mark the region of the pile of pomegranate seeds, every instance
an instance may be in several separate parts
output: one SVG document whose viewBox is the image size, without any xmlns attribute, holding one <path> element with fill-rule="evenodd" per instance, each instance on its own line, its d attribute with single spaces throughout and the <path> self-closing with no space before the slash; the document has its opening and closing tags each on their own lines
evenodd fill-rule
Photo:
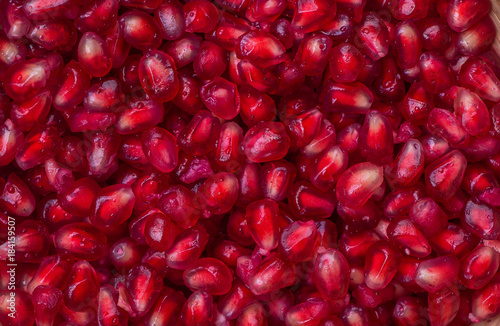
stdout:
<svg viewBox="0 0 500 326">
<path fill-rule="evenodd" d="M 500 57 L 492 47 L 496 34 L 487 0 L 191 0 L 0 0 L 0 325 L 27 326 L 133 325 L 154 326 L 212 325 L 217 326 L 371 326 L 403 325 L 459 326 L 494 319 L 500 312 Z"/>
</svg>

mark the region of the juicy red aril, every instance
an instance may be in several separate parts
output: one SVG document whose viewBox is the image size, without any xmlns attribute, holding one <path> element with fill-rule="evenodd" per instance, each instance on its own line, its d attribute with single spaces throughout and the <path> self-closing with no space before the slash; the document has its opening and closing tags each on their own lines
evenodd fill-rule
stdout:
<svg viewBox="0 0 500 326">
<path fill-rule="evenodd" d="M 486 0 L 212 0 L 93 0 L 85 3 L 72 0 L 4 0 L 0 5 L 0 233 L 0 324 L 8 325 L 246 325 L 329 326 L 352 325 L 467 325 L 490 320 L 500 315 L 499 295 L 500 241 L 500 60 L 496 35 L 495 5 Z M 10 290 L 9 262 L 17 265 L 15 288 Z M 13 319 L 8 316 L 13 294 L 17 311 Z"/>
</svg>

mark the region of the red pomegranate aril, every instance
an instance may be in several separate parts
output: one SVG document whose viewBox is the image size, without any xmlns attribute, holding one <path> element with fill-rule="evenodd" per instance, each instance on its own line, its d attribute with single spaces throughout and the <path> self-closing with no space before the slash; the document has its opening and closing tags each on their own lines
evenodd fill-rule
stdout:
<svg viewBox="0 0 500 326">
<path fill-rule="evenodd" d="M 48 62 L 45 60 L 32 59 L 30 60 L 22 61 L 12 65 L 5 71 L 4 80 L 4 89 L 8 96 L 17 101 L 24 101 L 29 99 L 41 90 L 46 84 L 50 76 L 50 68 Z"/>
<path fill-rule="evenodd" d="M 216 116 L 225 120 L 230 120 L 237 116 L 240 110 L 240 96 L 236 85 L 225 79 L 217 76 L 216 78 L 202 86 L 200 90 L 200 97 L 208 109 Z"/>
<path fill-rule="evenodd" d="M 99 291 L 99 283 L 94 269 L 86 260 L 80 260 L 75 263 L 71 272 L 66 289 L 64 292 L 64 302 L 65 306 L 74 311 L 83 311 L 92 305 L 97 298 Z"/>
<path fill-rule="evenodd" d="M 482 98 L 495 102 L 500 101 L 500 82 L 488 64 L 482 60 L 476 57 L 470 57 L 462 66 L 458 75 L 458 80 L 460 85 L 468 88 L 473 91 Z"/>
<path fill-rule="evenodd" d="M 278 246 L 279 236 L 279 231 L 278 218 L 279 208 L 277 203 L 270 199 L 262 199 L 264 200 L 257 201 L 247 206 L 245 218 L 246 218 L 250 234 L 258 246 L 263 249 L 270 251 Z"/>
<path fill-rule="evenodd" d="M 286 7 L 286 1 L 278 0 L 279 1 L 261 0 L 252 0 L 254 1 L 249 1 L 249 5 L 246 10 L 245 17 L 251 22 L 264 22 L 271 23 L 282 14 Z"/>
<path fill-rule="evenodd" d="M 353 37 L 354 43 L 359 49 L 362 52 L 375 61 L 387 55 L 389 50 L 389 33 L 387 28 L 382 19 L 375 13 L 369 12 L 364 14 L 362 19 L 354 28 L 354 35 Z"/>
<path fill-rule="evenodd" d="M 486 50 L 492 45 L 496 35 L 495 26 L 492 20 L 488 17 L 485 18 L 465 31 L 457 34 L 456 44 L 457 48 L 462 54 L 467 55 L 477 55 Z"/>
<path fill-rule="evenodd" d="M 251 303 L 256 300 L 254 296 L 248 288 L 240 281 L 235 281 L 230 291 L 225 295 L 219 299 L 218 304 L 218 309 L 227 319 L 232 320 L 236 319 L 241 314 L 245 307 Z"/>
<path fill-rule="evenodd" d="M 359 82 L 349 83 L 336 83 L 332 81 L 328 81 L 320 94 L 319 102 L 323 103 L 324 110 L 328 112 L 334 112 L 354 114 L 366 114 L 369 110 L 374 100 L 372 92 L 363 84 Z"/>
<path fill-rule="evenodd" d="M 198 325 L 204 326 L 212 323 L 214 307 L 213 298 L 210 294 L 204 291 L 200 290 L 192 293 L 184 304 L 181 311 L 180 316 L 179 322 L 185 325 L 193 326 Z"/>
<path fill-rule="evenodd" d="M 415 225 L 410 219 L 404 218 L 400 218 L 392 221 L 389 225 L 387 231 L 390 241 L 396 245 L 406 254 L 413 257 L 422 258 L 426 257 L 430 254 L 432 249 L 427 239 L 424 235 Z"/>
<path fill-rule="evenodd" d="M 67 120 L 68 125 L 69 129 L 73 132 L 81 132 L 93 130 L 105 130 L 114 124 L 116 120 L 115 114 L 111 112 L 91 112 L 87 111 L 81 107 L 77 107 L 76 109 L 72 110 Z"/>
<path fill-rule="evenodd" d="M 266 68 L 280 63 L 284 61 L 285 48 L 279 41 L 279 40 L 269 33 L 262 31 L 249 31 L 239 38 L 236 44 L 236 53 L 239 59 L 247 59 L 261 68 Z"/>
<path fill-rule="evenodd" d="M 354 165 L 346 170 L 339 178 L 336 187 L 336 192 L 337 198 L 341 203 L 354 208 L 362 206 L 372 195 L 375 191 L 383 182 L 383 171 L 382 167 L 368 162 L 367 162 Z"/>
<path fill-rule="evenodd" d="M 188 154 L 195 155 L 203 155 L 207 154 L 214 149 L 217 138 L 220 133 L 220 120 L 207 111 L 203 110 L 198 112 L 181 132 L 178 136 L 177 139 L 180 149 Z"/>
<path fill-rule="evenodd" d="M 458 276 L 459 283 L 470 289 L 481 289 L 493 278 L 498 270 L 500 261 L 499 253 L 492 248 L 480 245 L 469 254 L 462 259 L 460 263 L 460 270 Z"/>
<path fill-rule="evenodd" d="M 109 247 L 109 258 L 116 270 L 122 274 L 126 273 L 133 267 L 141 262 L 141 259 L 145 252 L 146 251 L 144 247 L 138 244 L 131 238 L 126 237 L 119 240 Z"/>
<path fill-rule="evenodd" d="M 268 70 L 259 67 L 247 59 L 243 59 L 237 63 L 237 70 L 241 80 L 241 84 L 245 84 L 250 86 L 260 91 L 265 92 L 274 93 L 278 92 L 277 88 L 281 87 L 279 78 L 281 77 L 278 72 L 276 76 Z M 236 78 L 231 78 L 235 81 L 237 81 Z"/>
<path fill-rule="evenodd" d="M 315 35 L 303 39 L 300 43 L 294 58 L 294 62 L 297 64 L 298 68 L 304 75 L 313 76 L 320 74 L 324 71 L 328 62 L 330 51 L 332 47 L 332 41 L 328 36 L 322 35 Z"/>
<path fill-rule="evenodd" d="M 335 81 L 341 83 L 350 82 L 354 82 L 358 77 L 365 64 L 365 58 L 355 46 L 349 43 L 345 43 L 335 47 L 330 51 L 329 66 L 329 70 L 331 74 L 331 78 Z"/>
<path fill-rule="evenodd" d="M 490 122 L 488 109 L 482 100 L 474 93 L 466 89 L 460 88 L 457 93 L 457 96 L 454 102 L 455 113 L 460 120 L 461 118 L 461 124 L 468 134 L 475 136 L 481 136 L 486 134 L 490 128 Z"/>
<path fill-rule="evenodd" d="M 86 223 L 71 223 L 73 224 L 68 224 L 58 229 L 54 236 L 54 244 L 56 248 L 60 253 L 68 255 L 74 259 L 81 259 L 89 261 L 97 260 L 101 257 L 106 249 L 106 236 L 96 228 Z"/>
<path fill-rule="evenodd" d="M 462 183 L 461 188 L 469 194 L 473 196 L 481 196 L 481 194 L 489 189 L 494 189 L 498 188 L 498 182 L 495 177 L 492 171 L 485 168 L 483 164 L 473 163 L 467 166 Z"/>
<path fill-rule="evenodd" d="M 315 265 L 313 275 L 313 281 L 322 296 L 327 299 L 336 299 L 344 297 L 347 294 L 349 282 L 349 264 L 343 255 L 337 250 L 332 248 L 324 249 L 319 248 L 317 257 L 315 259 Z"/>
<path fill-rule="evenodd" d="M 419 227 L 426 237 L 432 237 L 438 234 L 445 229 L 446 225 L 447 225 L 448 217 L 441 207 L 432 199 L 427 197 L 426 198 L 422 198 L 415 202 L 410 210 L 409 215 L 410 219 Z"/>
<path fill-rule="evenodd" d="M 108 73 L 112 67 L 112 59 L 107 51 L 103 39 L 98 35 L 92 32 L 86 32 L 79 41 L 78 48 L 78 61 L 87 72 L 94 77 L 102 77 Z"/>
<path fill-rule="evenodd" d="M 193 70 L 201 79 L 206 80 L 211 80 L 222 75 L 226 69 L 227 63 L 227 56 L 225 50 L 218 45 L 212 42 L 206 41 L 201 44 L 201 47 L 193 62 Z"/>
<path fill-rule="evenodd" d="M 317 221 L 331 216 L 336 206 L 336 198 L 330 193 L 324 193 L 316 189 L 311 183 L 304 181 L 299 181 L 292 188 L 288 200 L 293 215 L 298 219 L 307 220 L 311 219 Z"/>
<path fill-rule="evenodd" d="M 359 305 L 354 304 L 350 304 L 341 312 L 340 316 L 342 320 L 344 326 L 349 326 L 366 325 L 370 324 L 370 317 L 369 310 Z"/>
<path fill-rule="evenodd" d="M 90 215 L 91 209 L 90 205 L 100 190 L 99 185 L 93 180 L 89 178 L 81 178 L 68 188 L 58 195 L 58 200 L 60 204 L 62 209 L 73 215 L 81 217 L 85 217 Z"/>
<path fill-rule="evenodd" d="M 300 221 L 296 221 L 284 228 L 281 233 L 279 244 L 279 249 L 283 256 L 288 258 L 289 261 L 296 263 L 312 259 L 315 248 L 315 246 L 317 235 L 317 227 L 313 221 L 302 222 Z"/>
<path fill-rule="evenodd" d="M 162 279 L 154 268 L 147 264 L 139 264 L 130 270 L 126 277 L 125 284 L 126 290 L 131 299 L 131 304 L 134 311 L 139 316 L 145 315 L 151 308 L 163 287 Z"/>
<path fill-rule="evenodd" d="M 253 127 L 246 133 L 242 144 L 247 157 L 250 161 L 258 163 L 267 162 L 283 158 L 286 154 L 290 146 L 290 139 L 286 132 L 282 123 L 276 122 L 260 122 Z"/>
<path fill-rule="evenodd" d="M 155 50 L 146 53 L 140 60 L 138 68 L 138 74 L 141 85 L 144 90 L 152 100 L 160 102 L 167 102 L 172 100 L 177 95 L 179 88 L 179 83 L 174 59 L 164 52 Z"/>
<path fill-rule="evenodd" d="M 100 33 L 105 31 L 112 27 L 116 23 L 118 14 L 119 2 L 115 0 L 99 0 L 83 4 L 83 5 L 74 21 L 76 28 L 82 33 L 89 31 Z"/>
<path fill-rule="evenodd" d="M 174 136 L 166 130 L 158 127 L 152 127 L 142 134 L 142 143 L 145 155 L 151 164 L 161 172 L 165 173 L 173 171 L 178 162 L 178 154 L 179 150 Z"/>
<path fill-rule="evenodd" d="M 10 173 L 8 176 L 7 182 L 2 184 L 3 188 L 2 192 L 0 196 L 0 207 L 5 210 L 9 213 L 18 216 L 29 216 L 34 212 L 35 208 L 35 198 L 32 193 L 23 180 L 18 177 L 15 173 Z"/>
<path fill-rule="evenodd" d="M 364 282 L 370 289 L 377 290 L 381 290 L 387 287 L 397 273 L 400 261 L 402 255 L 398 249 L 387 241 L 381 240 L 368 247 L 366 254 L 364 272 Z"/>
<path fill-rule="evenodd" d="M 60 308 L 62 303 L 63 295 L 62 291 L 56 288 L 46 285 L 42 285 L 37 287 L 32 294 L 32 300 L 35 316 L 36 325 L 45 326 L 53 325 L 55 321 L 58 312 Z"/>
<path fill-rule="evenodd" d="M 181 309 L 183 304 L 186 300 L 184 296 L 180 291 L 176 291 L 170 288 L 165 287 L 156 301 L 154 306 L 150 310 L 143 318 L 141 322 L 145 325 L 151 326 L 159 323 L 164 324 L 175 323 L 178 319 L 177 312 Z"/>
<path fill-rule="evenodd" d="M 375 162 L 383 160 L 392 155 L 393 147 L 393 137 L 389 119 L 378 111 L 372 110 L 367 113 L 363 124 L 359 134 L 359 148 L 362 155 L 367 159 Z"/>
<path fill-rule="evenodd" d="M 185 28 L 184 13 L 182 4 L 176 0 L 170 0 L 162 3 L 155 11 L 154 18 L 160 31 L 163 38 L 169 40 L 175 40 L 180 38 L 184 34 Z"/>
<path fill-rule="evenodd" d="M 409 296 L 405 296 L 399 298 L 395 304 L 394 309 L 392 315 L 393 320 L 397 326 L 409 325 L 414 324 L 422 323 L 426 323 L 428 319 L 427 307 L 421 298 L 413 297 Z"/>
<path fill-rule="evenodd" d="M 204 250 L 209 240 L 209 235 L 205 229 L 202 226 L 196 225 L 183 231 L 176 237 L 172 245 L 165 253 L 166 262 L 167 266 L 175 269 L 184 270 L 192 266 Z"/>
<path fill-rule="evenodd" d="M 186 285 L 193 290 L 202 290 L 213 295 L 222 295 L 228 293 L 231 288 L 232 278 L 232 271 L 223 263 L 221 261 L 214 258 L 200 258 L 189 268 L 184 271 L 183 278 Z"/>
<path fill-rule="evenodd" d="M 415 277 L 415 282 L 426 291 L 430 293 L 434 293 L 453 287 L 458 275 L 459 265 L 458 259 L 452 255 L 447 256 L 443 256 L 422 261 L 417 269 Z"/>
<path fill-rule="evenodd" d="M 467 163 L 465 158 L 459 151 L 454 150 L 428 165 L 425 170 L 426 186 L 427 193 L 432 198 L 440 202 L 449 199 L 459 188 L 465 172 L 466 164 Z"/>
<path fill-rule="evenodd" d="M 194 225 L 198 220 L 201 214 L 201 207 L 193 193 L 188 189 L 180 185 L 172 186 L 164 190 L 159 200 L 158 207 L 171 219 L 176 223 L 183 228 L 188 228 Z"/>
<path fill-rule="evenodd" d="M 48 20 L 37 22 L 30 28 L 26 37 L 34 43 L 48 50 L 52 50 L 64 52 L 68 52 L 76 44 L 77 38 L 77 32 L 73 23 L 62 19 L 56 19 L 54 20 Z"/>
<path fill-rule="evenodd" d="M 435 293 L 430 293 L 428 299 L 428 307 L 429 319 L 430 323 L 439 325 L 440 324 L 445 325 L 450 324 L 455 317 L 458 312 L 460 304 L 460 297 L 457 287 L 453 285 L 447 288 Z"/>
<path fill-rule="evenodd" d="M 292 265 L 277 254 L 272 254 L 259 264 L 250 276 L 247 285 L 254 295 L 264 295 L 273 292 L 273 291 L 285 288 L 294 283 L 295 275 Z"/>
<path fill-rule="evenodd" d="M 393 300 L 395 296 L 395 289 L 393 286 L 389 286 L 381 290 L 377 291 L 371 289 L 364 284 L 361 284 L 356 286 L 353 290 L 353 296 L 356 300 L 357 303 L 364 307 L 373 309 L 374 308 L 379 307 L 379 309 L 383 307 L 382 305 L 387 302 Z"/>
<path fill-rule="evenodd" d="M 1 16 L 3 21 L 3 29 L 8 38 L 15 39 L 19 39 L 23 37 L 28 31 L 30 26 L 30 22 L 26 16 L 23 10 L 23 2 L 19 1 L 9 1 L 2 4 L 2 12 Z"/>
<path fill-rule="evenodd" d="M 144 229 L 144 233 L 146 242 L 149 247 L 154 250 L 158 252 L 163 252 L 170 248 L 178 232 L 177 228 L 167 216 L 160 213 L 150 215 L 145 224 Z"/>
<path fill-rule="evenodd" d="M 186 32 L 193 33 L 208 33 L 216 27 L 218 15 L 218 11 L 214 4 L 210 2 L 201 0 L 195 0 L 185 4 L 183 8 L 184 13 L 185 27 Z"/>
<path fill-rule="evenodd" d="M 296 33 L 310 33 L 318 30 L 335 17 L 337 6 L 336 2 L 334 2 L 323 0 L 298 0 L 295 6 L 293 17 L 291 22 L 292 28 Z"/>
<path fill-rule="evenodd" d="M 500 306 L 498 303 L 498 294 L 500 283 L 500 279 L 497 273 L 494 278 L 484 287 L 480 289 L 474 291 L 471 302 L 471 314 L 469 315 L 471 322 L 478 322 L 487 320 L 491 319 L 497 315 L 500 310 Z"/>
<path fill-rule="evenodd" d="M 420 71 L 419 75 L 423 85 L 430 93 L 437 94 L 448 90 L 452 85 L 452 77 L 446 60 L 438 53 L 433 51 L 429 51 L 422 54 L 419 59 L 419 65 Z"/>
<path fill-rule="evenodd" d="M 142 51 L 153 50 L 157 48 L 161 45 L 161 38 L 160 31 L 152 17 L 144 12 L 136 10 L 130 10 L 119 17 L 120 28 L 123 34 L 123 37 L 129 45 Z"/>
<path fill-rule="evenodd" d="M 104 175 L 107 173 L 114 172 L 117 168 L 117 154 L 121 139 L 114 129 L 109 129 L 105 131 L 90 131 L 85 133 L 84 137 L 90 145 L 87 149 L 86 155 L 88 162 L 89 175 Z"/>
<path fill-rule="evenodd" d="M 481 0 L 453 0 L 449 2 L 447 12 L 447 21 L 449 25 L 453 30 L 457 32 L 461 32 L 466 30 L 478 22 L 488 13 L 490 9 L 490 5 L 489 1 Z"/>
<path fill-rule="evenodd" d="M 413 67 L 418 63 L 419 57 L 422 51 L 422 39 L 416 25 L 410 20 L 403 20 L 396 25 L 394 33 L 395 35 L 395 58 L 397 65 L 401 68 L 405 69 Z"/>
<path fill-rule="evenodd" d="M 71 1 L 61 1 L 54 3 L 44 0 L 32 0 L 24 2 L 23 9 L 27 17 L 33 20 L 42 20 L 52 18 L 59 17 L 65 14 L 67 10 L 70 10 L 76 4 Z"/>
<path fill-rule="evenodd" d="M 83 68 L 81 64 L 75 61 L 70 61 L 63 70 L 63 79 L 60 87 L 53 97 L 53 104 L 56 109 L 62 111 L 66 111 L 71 109 L 82 102 L 85 96 L 85 92 L 90 86 L 90 82 L 91 76 Z"/>
<path fill-rule="evenodd" d="M 174 41 L 166 43 L 162 48 L 162 50 L 173 58 L 177 69 L 180 69 L 190 63 L 192 63 L 200 50 L 202 41 L 201 37 L 194 34 L 186 33 L 184 37 Z"/>
<path fill-rule="evenodd" d="M 23 326 L 34 325 L 35 319 L 34 309 L 30 295 L 23 291 L 19 289 L 14 289 L 10 290 L 4 290 L 0 291 L 0 322 L 7 324 Z M 11 312 L 10 308 L 12 305 L 17 308 L 15 312 Z"/>
<path fill-rule="evenodd" d="M 227 213 L 232 208 L 236 201 L 238 194 L 238 190 L 239 186 L 237 178 L 232 174 L 225 172 L 214 174 L 214 175 L 206 179 L 199 189 L 197 195 L 199 195 L 204 209 L 205 216 L 213 214 L 220 214 Z"/>
<path fill-rule="evenodd" d="M 12 162 L 15 158 L 16 152 L 23 142 L 24 136 L 21 130 L 12 120 L 8 119 L 0 126 L 0 166 L 5 166 Z"/>
<path fill-rule="evenodd" d="M 57 255 L 53 256 L 48 256 L 43 259 L 38 268 L 35 274 L 31 280 L 28 284 L 27 291 L 28 293 L 32 293 L 38 286 L 43 285 L 49 285 L 57 288 L 63 290 L 65 287 L 69 277 L 69 273 L 68 273 L 71 269 L 73 262 L 68 258 Z"/>
<path fill-rule="evenodd" d="M 472 198 L 467 201 L 462 214 L 461 219 L 464 225 L 477 235 L 486 240 L 493 240 L 497 238 L 500 233 L 500 211 L 495 207 L 491 207 L 490 205 L 483 203 L 477 199 Z"/>
<path fill-rule="evenodd" d="M 311 298 L 304 302 L 296 305 L 290 308 L 287 312 L 285 317 L 285 321 L 286 325 L 292 326 L 305 325 L 318 325 L 320 321 L 328 315 L 329 311 L 329 303 L 319 298 Z"/>
<path fill-rule="evenodd" d="M 101 189 L 95 197 L 91 210 L 90 221 L 93 225 L 99 229 L 112 229 L 123 223 L 131 216 L 133 207 L 135 202 L 135 196 L 130 186 L 124 185 L 113 185 Z"/>
</svg>

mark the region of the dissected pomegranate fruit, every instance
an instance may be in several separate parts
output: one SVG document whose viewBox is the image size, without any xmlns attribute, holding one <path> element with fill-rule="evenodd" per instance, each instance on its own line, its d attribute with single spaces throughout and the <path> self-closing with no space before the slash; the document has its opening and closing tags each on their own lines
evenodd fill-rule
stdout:
<svg viewBox="0 0 500 326">
<path fill-rule="evenodd" d="M 458 326 L 490 321 L 500 315 L 500 52 L 490 0 L 0 0 L 0 325 L 37 326 L 123 326 L 127 325 L 270 326 Z"/>
</svg>

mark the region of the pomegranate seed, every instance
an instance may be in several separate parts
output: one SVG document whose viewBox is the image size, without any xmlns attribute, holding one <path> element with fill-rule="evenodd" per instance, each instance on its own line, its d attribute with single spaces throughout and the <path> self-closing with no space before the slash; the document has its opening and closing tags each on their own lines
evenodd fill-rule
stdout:
<svg viewBox="0 0 500 326">
<path fill-rule="evenodd" d="M 60 87 L 54 96 L 53 100 L 53 104 L 56 109 L 62 111 L 70 110 L 80 103 L 81 103 L 85 96 L 85 92 L 90 86 L 90 80 L 91 76 L 84 69 L 81 64 L 75 61 L 70 61 L 63 70 L 63 79 Z"/>
<path fill-rule="evenodd" d="M 143 316 L 150 310 L 161 291 L 163 287 L 162 279 L 154 268 L 147 264 L 139 264 L 130 270 L 126 277 L 125 284 L 127 294 L 130 296 L 132 308 L 136 312 L 138 316 Z"/>
<path fill-rule="evenodd" d="M 142 51 L 153 50 L 159 47 L 161 43 L 161 39 L 160 30 L 151 16 L 139 10 L 132 10 L 122 14 L 119 18 L 119 22 L 121 31 L 125 40 L 129 45 Z"/>
<path fill-rule="evenodd" d="M 68 224 L 57 230 L 57 231 L 54 235 L 54 242 L 55 246 L 60 252 L 68 255 L 75 259 L 84 259 L 88 261 L 96 260 L 100 258 L 106 248 L 106 236 L 94 227 L 86 223 L 71 223 L 73 224 Z"/>
<path fill-rule="evenodd" d="M 112 229 L 123 223 L 131 216 L 133 207 L 135 202 L 135 196 L 130 186 L 124 185 L 114 185 L 103 188 L 99 191 L 95 197 L 94 201 L 91 208 L 90 222 L 96 227 L 100 229 Z"/>
<path fill-rule="evenodd" d="M 31 59 L 26 61 L 19 62 L 12 65 L 5 71 L 4 80 L 4 88 L 8 96 L 17 101 L 24 101 L 29 99 L 39 92 L 46 84 L 50 76 L 50 68 L 48 62 L 44 60 Z"/>
<path fill-rule="evenodd" d="M 216 27 L 218 15 L 218 11 L 216 7 L 210 2 L 205 1 L 201 0 L 196 0 L 186 3 L 183 7 L 184 14 L 185 28 L 186 32 L 193 33 L 195 32 L 200 33 L 208 33 Z"/>
<path fill-rule="evenodd" d="M 489 12 L 490 8 L 490 4 L 488 1 L 480 0 L 468 0 L 464 1 L 460 0 L 453 0 L 449 2 L 447 13 L 447 21 L 449 25 L 454 31 L 459 32 L 465 31 L 478 22 Z"/>
<path fill-rule="evenodd" d="M 102 38 L 93 32 L 86 32 L 79 41 L 78 48 L 78 61 L 89 74 L 94 77 L 102 77 L 110 71 L 112 67 L 112 59 L 107 51 Z"/>
<path fill-rule="evenodd" d="M 280 63 L 284 61 L 285 48 L 279 41 L 279 40 L 269 33 L 262 31 L 249 31 L 241 36 L 236 43 L 236 53 L 239 58 L 248 60 L 262 68 L 266 68 Z"/>
<path fill-rule="evenodd" d="M 497 315 L 500 310 L 500 306 L 498 303 L 498 288 L 500 284 L 499 282 L 498 273 L 486 286 L 479 290 L 475 290 L 472 297 L 471 308 L 471 313 L 469 316 L 471 321 L 476 322 L 490 319 Z"/>
<path fill-rule="evenodd" d="M 296 33 L 308 33 L 313 32 L 319 29 L 335 17 L 337 6 L 336 2 L 334 2 L 323 0 L 299 0 L 296 4 L 292 20 L 291 22 L 292 28 Z"/>
<path fill-rule="evenodd" d="M 294 282 L 295 274 L 292 265 L 276 254 L 271 254 L 267 259 L 261 262 L 255 269 L 250 276 L 247 285 L 254 295 L 264 295 L 272 292 L 273 291 L 285 288 L 289 286 Z M 242 257 L 237 260 L 239 261 Z"/>
<path fill-rule="evenodd" d="M 460 303 L 460 297 L 457 288 L 453 285 L 452 287 L 444 289 L 438 292 L 429 294 L 428 301 L 429 319 L 430 323 L 441 324 L 449 324 L 454 318 L 457 314 L 459 309 Z"/>
<path fill-rule="evenodd" d="M 35 321 L 34 306 L 31 299 L 29 294 L 19 289 L 13 289 L 11 290 L 4 290 L 0 291 L 0 311 L 2 312 L 0 316 L 0 322 L 7 324 L 18 325 L 34 325 Z M 12 298 L 14 307 L 16 307 L 16 311 L 12 313 L 9 308 L 12 301 L 9 302 L 7 301 Z"/>
<path fill-rule="evenodd" d="M 56 288 L 49 286 L 45 285 L 41 285 L 34 290 L 32 294 L 32 301 L 35 314 L 35 320 L 38 325 L 53 325 L 55 321 L 58 312 L 60 308 L 62 303 L 63 295 L 62 291 Z"/>
<path fill-rule="evenodd" d="M 164 173 L 173 171 L 177 165 L 178 161 L 178 154 L 179 150 L 174 136 L 166 130 L 158 127 L 152 127 L 143 133 L 142 138 L 142 144 L 145 156 L 155 168 Z"/>
<path fill-rule="evenodd" d="M 330 52 L 329 69 L 332 79 L 339 83 L 352 82 L 356 81 L 365 64 L 365 58 L 355 46 L 349 43 L 345 43 L 333 48 Z"/>
<path fill-rule="evenodd" d="M 222 119 L 229 120 L 237 116 L 240 111 L 240 96 L 236 85 L 221 77 L 217 77 L 212 80 L 201 87 L 200 92 L 200 96 L 203 102 L 210 111 L 216 116 Z"/>
<path fill-rule="evenodd" d="M 358 82 L 352 83 L 337 83 L 329 81 L 324 87 L 320 95 L 320 101 L 322 102 L 325 109 L 331 112 L 335 112 L 357 114 L 366 114 L 369 110 L 373 102 L 374 98 L 372 93 L 365 85 Z"/>
<path fill-rule="evenodd" d="M 213 297 L 208 293 L 204 291 L 200 290 L 191 294 L 187 300 L 184 304 L 181 311 L 180 320 L 183 325 L 188 325 L 192 326 L 197 325 L 207 325 L 211 323 L 213 318 Z"/>
<path fill-rule="evenodd" d="M 24 140 L 24 136 L 21 129 L 11 120 L 7 119 L 0 127 L 0 166 L 4 166 L 7 165 L 13 161 L 15 157 L 17 149 L 20 147 Z"/>
<path fill-rule="evenodd" d="M 184 13 L 182 4 L 176 0 L 172 0 L 167 2 L 162 3 L 155 11 L 154 18 L 160 30 L 161 34 L 164 39 L 171 40 L 175 40 L 180 38 L 184 34 L 185 28 Z"/>
<path fill-rule="evenodd" d="M 191 289 L 207 291 L 207 293 L 215 295 L 222 295 L 227 293 L 231 290 L 232 276 L 232 271 L 223 263 L 221 261 L 214 258 L 201 258 L 192 264 L 192 266 L 184 271 L 183 278 L 186 285 Z"/>
<path fill-rule="evenodd" d="M 483 98 L 495 102 L 500 101 L 500 82 L 488 64 L 480 59 L 479 58 L 471 57 L 461 67 L 458 77 L 460 85 L 468 88 L 474 91 L 478 95 Z"/>
<path fill-rule="evenodd" d="M 444 201 L 450 198 L 458 189 L 465 173 L 466 163 L 465 157 L 458 151 L 454 150 L 428 165 L 425 170 L 426 186 L 427 193 L 434 199 L 438 201 Z"/>
<path fill-rule="evenodd" d="M 177 95 L 179 88 L 179 83 L 174 59 L 166 53 L 161 51 L 154 50 L 146 53 L 140 60 L 138 67 L 138 75 L 142 87 L 151 99 L 160 102 L 167 102 L 172 100 Z"/>
<path fill-rule="evenodd" d="M 294 326 L 299 325 L 317 325 L 322 319 L 326 317 L 329 311 L 329 303 L 319 298 L 313 298 L 301 303 L 296 305 L 290 308 L 286 314 L 285 321 L 286 325 Z"/>
<path fill-rule="evenodd" d="M 26 37 L 34 43 L 48 50 L 54 50 L 64 52 L 70 51 L 72 47 L 76 44 L 77 38 L 77 32 L 74 24 L 66 20 L 60 20 L 57 19 L 45 21 L 37 22 L 30 28 Z"/>
<path fill-rule="evenodd" d="M 122 238 L 109 247 L 109 258 L 116 270 L 123 274 L 129 271 L 133 267 L 141 262 L 141 258 L 145 252 L 144 248 L 136 243 L 135 241 L 130 238 Z"/>
</svg>

